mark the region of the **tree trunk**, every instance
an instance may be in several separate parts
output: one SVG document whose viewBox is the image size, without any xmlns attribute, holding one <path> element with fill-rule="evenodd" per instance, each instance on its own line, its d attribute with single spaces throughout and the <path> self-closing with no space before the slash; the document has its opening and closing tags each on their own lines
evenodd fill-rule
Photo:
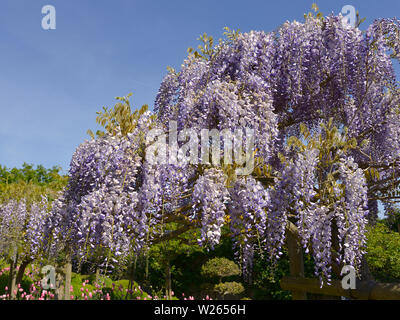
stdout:
<svg viewBox="0 0 400 320">
<path fill-rule="evenodd" d="M 369 212 L 367 217 L 368 221 L 368 224 L 374 227 L 378 219 L 378 201 L 376 200 L 368 200 L 368 208 Z"/>
<path fill-rule="evenodd" d="M 145 278 L 146 282 L 148 280 L 149 270 L 149 262 L 148 251 L 146 248 L 145 259 Z"/>
<path fill-rule="evenodd" d="M 11 259 L 9 275 L 8 290 L 9 288 L 9 297 L 10 299 L 14 299 L 16 296 L 16 292 L 15 294 L 16 288 L 16 270 L 18 258 L 18 255 L 16 247 L 14 246 L 13 250 L 13 254 Z"/>
<path fill-rule="evenodd" d="M 19 284 L 22 282 L 23 276 L 26 268 L 33 260 L 29 258 L 25 258 L 21 264 L 19 268 L 18 273 L 16 279 L 16 283 Z"/>
<path fill-rule="evenodd" d="M 171 300 L 172 298 L 171 278 L 171 272 L 170 263 L 169 259 L 167 259 L 166 268 L 166 296 L 168 300 Z"/>
<path fill-rule="evenodd" d="M 126 294 L 125 298 L 127 299 L 128 293 L 132 298 L 133 284 L 133 283 L 135 279 L 136 267 L 137 260 L 137 256 L 136 254 L 132 262 L 129 272 L 129 278 L 128 291 Z"/>
</svg>

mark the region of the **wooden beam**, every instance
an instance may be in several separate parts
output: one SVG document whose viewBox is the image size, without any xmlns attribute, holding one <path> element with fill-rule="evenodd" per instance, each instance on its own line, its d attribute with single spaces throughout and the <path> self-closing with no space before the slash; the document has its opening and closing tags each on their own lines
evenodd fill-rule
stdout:
<svg viewBox="0 0 400 320">
<path fill-rule="evenodd" d="M 294 277 L 304 278 L 304 265 L 302 249 L 301 244 L 297 238 L 288 230 L 286 237 L 287 246 L 288 250 L 289 261 L 290 275 Z M 307 296 L 306 292 L 302 290 L 292 290 L 292 300 L 306 300 Z"/>
<path fill-rule="evenodd" d="M 332 284 L 328 286 L 324 285 L 321 289 L 319 280 L 315 279 L 294 277 L 283 277 L 280 283 L 282 290 L 303 291 L 311 293 L 335 296 L 342 296 L 355 299 L 368 300 L 400 300 L 400 283 L 381 283 L 370 281 L 356 281 L 356 289 L 352 290 L 345 290 L 342 288 L 341 281 L 337 280 L 332 280 Z"/>
</svg>

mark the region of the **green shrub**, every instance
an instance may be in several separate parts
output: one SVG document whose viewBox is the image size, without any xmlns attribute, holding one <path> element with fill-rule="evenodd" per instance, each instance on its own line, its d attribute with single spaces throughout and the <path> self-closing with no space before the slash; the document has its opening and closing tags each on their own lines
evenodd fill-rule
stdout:
<svg viewBox="0 0 400 320">
<path fill-rule="evenodd" d="M 382 223 L 378 223 L 375 227 L 369 229 L 367 233 L 367 251 L 366 258 L 371 272 L 378 281 L 385 282 L 393 282 L 400 281 L 400 234 L 392 231 Z"/>
<path fill-rule="evenodd" d="M 220 296 L 223 298 L 227 298 L 231 299 L 234 298 L 238 298 L 243 294 L 245 290 L 242 284 L 238 282 L 225 282 L 217 284 L 214 287 L 214 291 Z"/>
<path fill-rule="evenodd" d="M 226 258 L 222 257 L 219 257 L 208 260 L 202 267 L 201 270 L 201 275 L 206 278 L 213 279 L 217 278 L 220 282 L 223 278 L 227 277 L 240 275 L 240 270 L 238 266 L 232 261 Z"/>
</svg>

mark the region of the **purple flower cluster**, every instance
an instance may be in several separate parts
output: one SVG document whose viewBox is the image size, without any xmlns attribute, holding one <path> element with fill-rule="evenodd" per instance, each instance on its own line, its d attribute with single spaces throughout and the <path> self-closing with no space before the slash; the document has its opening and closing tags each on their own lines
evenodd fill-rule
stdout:
<svg viewBox="0 0 400 320">
<path fill-rule="evenodd" d="M 270 204 L 270 197 L 269 190 L 265 189 L 262 184 L 252 177 L 241 177 L 234 183 L 233 187 L 229 189 L 230 195 L 229 209 L 230 221 L 230 225 L 235 245 L 237 248 L 237 254 L 240 258 L 244 276 L 248 276 L 251 271 L 254 252 L 254 247 L 263 243 L 265 238 L 269 235 L 267 231 L 267 215 Z"/>
<path fill-rule="evenodd" d="M 338 262 L 359 267 L 361 263 L 361 259 L 364 252 L 366 241 L 365 231 L 367 223 L 368 207 L 367 192 L 367 187 L 364 174 L 351 157 L 342 159 L 339 166 L 340 178 L 343 182 L 344 190 L 342 196 L 338 201 L 335 207 L 335 215 L 338 227 L 339 245 L 339 250 Z"/>
<path fill-rule="evenodd" d="M 225 212 L 229 194 L 225 184 L 225 178 L 223 172 L 217 169 L 207 169 L 204 173 L 196 182 L 193 192 L 193 205 L 194 213 L 201 217 L 201 239 L 199 239 L 199 243 L 201 244 L 206 241 L 213 248 L 215 244 L 218 244 L 221 236 L 221 228 L 225 221 Z"/>
<path fill-rule="evenodd" d="M 20 258 L 32 259 L 39 256 L 43 252 L 45 239 L 44 233 L 46 220 L 50 213 L 48 199 L 43 196 L 41 202 L 34 202 L 28 205 L 25 199 L 19 201 L 11 200 L 0 205 L 0 253 L 7 255 L 13 255 L 18 250 Z"/>
<path fill-rule="evenodd" d="M 154 106 L 158 127 L 167 129 L 170 121 L 177 121 L 177 128 L 232 130 L 250 128 L 255 131 L 255 155 L 271 168 L 275 183 L 268 183 L 256 176 L 234 177 L 232 186 L 227 185 L 225 167 L 184 164 L 151 164 L 145 158 L 145 144 L 143 138 L 149 130 L 150 113 L 144 114 L 128 137 L 107 135 L 80 144 L 72 158 L 69 183 L 62 197 L 53 203 L 52 215 L 47 219 L 45 233 L 53 246 L 66 246 L 79 256 L 84 257 L 103 248 L 122 258 L 131 250 L 137 252 L 163 232 L 159 225 L 174 220 L 177 209 L 184 216 L 185 223 L 192 223 L 201 228 L 199 243 L 214 246 L 220 241 L 222 225 L 229 224 L 236 246 L 240 250 L 244 269 L 249 270 L 256 243 L 267 249 L 273 259 L 280 258 L 288 220 L 295 222 L 304 247 L 313 254 L 317 274 L 329 282 L 331 267 L 332 228 L 337 225 L 340 248 L 338 262 L 359 265 L 362 254 L 368 202 L 367 195 L 380 195 L 379 186 L 391 177 L 399 178 L 400 114 L 397 109 L 400 99 L 400 91 L 396 83 L 389 49 L 399 52 L 399 20 L 379 20 L 365 32 L 342 25 L 341 16 L 328 16 L 323 19 L 307 17 L 304 23 L 287 21 L 276 32 L 268 33 L 252 31 L 234 36 L 216 45 L 207 58 L 190 53 L 178 73 L 171 69 L 162 81 Z M 321 123 L 327 123 L 331 117 L 338 130 L 348 129 L 348 137 L 356 139 L 357 147 L 340 156 L 339 163 L 332 164 L 332 172 L 325 172 L 321 165 L 325 161 L 318 148 L 310 146 L 295 152 L 286 147 L 289 136 L 300 137 L 300 124 L 307 126 L 313 136 L 318 132 Z M 323 191 L 327 176 L 338 170 L 328 197 Z M 378 168 L 379 178 L 366 182 L 363 169 Z M 284 165 L 277 157 L 279 151 L 289 160 Z"/>
</svg>

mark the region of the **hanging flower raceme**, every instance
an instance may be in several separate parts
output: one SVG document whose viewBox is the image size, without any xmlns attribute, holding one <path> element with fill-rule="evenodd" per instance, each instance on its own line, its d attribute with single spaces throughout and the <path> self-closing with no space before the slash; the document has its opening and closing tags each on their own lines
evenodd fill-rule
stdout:
<svg viewBox="0 0 400 320">
<path fill-rule="evenodd" d="M 335 207 L 336 224 L 338 228 L 339 246 L 339 255 L 336 261 L 355 266 L 358 270 L 361 264 L 361 259 L 364 253 L 366 242 L 366 238 L 365 234 L 366 230 L 368 210 L 367 187 L 364 173 L 358 166 L 351 157 L 342 158 L 339 165 L 340 178 L 343 182 L 343 189 L 342 196 Z"/>
<path fill-rule="evenodd" d="M 50 207 L 48 198 L 42 195 L 42 200 L 39 202 L 35 202 L 31 204 L 30 209 L 28 213 L 28 218 L 26 224 L 26 232 L 24 233 L 25 253 L 28 256 L 33 259 L 42 253 L 44 249 L 45 245 L 45 224 L 46 220 L 50 214 Z"/>
<path fill-rule="evenodd" d="M 24 226 L 27 216 L 26 201 L 23 199 L 19 201 L 15 200 L 11 200 L 7 202 L 0 205 L 0 248 L 2 253 L 11 254 L 14 248 L 15 248 L 20 244 L 22 237 Z"/>
<path fill-rule="evenodd" d="M 240 177 L 229 190 L 230 195 L 229 210 L 230 225 L 233 235 L 234 245 L 237 250 L 237 255 L 242 266 L 244 276 L 249 275 L 252 267 L 254 252 L 254 246 L 260 247 L 269 235 L 267 232 L 267 211 L 270 205 L 270 196 L 269 191 L 264 188 L 261 183 L 250 176 L 250 177 Z"/>
<path fill-rule="evenodd" d="M 45 222 L 49 214 L 49 206 L 47 197 L 42 196 L 41 202 L 34 202 L 27 204 L 27 199 L 15 200 L 11 200 L 0 205 L 0 248 L 2 253 L 9 254 L 13 254 L 14 250 L 18 250 L 20 258 L 32 259 L 40 255 L 44 249 L 45 236 L 44 232 L 45 228 Z"/>
<path fill-rule="evenodd" d="M 138 192 L 142 184 L 146 179 L 142 169 L 144 142 L 144 137 L 151 124 L 151 112 L 144 112 L 138 120 L 132 125 L 133 130 L 124 135 L 116 129 L 116 133 L 106 133 L 84 143 L 78 147 L 71 161 L 70 179 L 63 195 L 53 203 L 52 216 L 47 220 L 46 231 L 47 237 L 52 240 L 48 244 L 54 253 L 65 248 L 81 259 L 90 257 L 93 253 L 107 258 L 110 254 L 123 257 L 127 255 L 131 250 L 140 251 L 143 245 L 143 241 L 148 231 L 148 218 L 139 207 L 140 198 Z M 98 248 L 104 249 L 100 254 Z"/>
<path fill-rule="evenodd" d="M 207 169 L 204 173 L 196 182 L 193 193 L 193 209 L 197 216 L 201 221 L 201 238 L 198 240 L 200 244 L 206 242 L 213 248 L 215 244 L 219 243 L 221 235 L 221 228 L 225 221 L 225 212 L 229 194 L 226 187 L 224 174 L 221 170 L 215 169 Z"/>
</svg>

